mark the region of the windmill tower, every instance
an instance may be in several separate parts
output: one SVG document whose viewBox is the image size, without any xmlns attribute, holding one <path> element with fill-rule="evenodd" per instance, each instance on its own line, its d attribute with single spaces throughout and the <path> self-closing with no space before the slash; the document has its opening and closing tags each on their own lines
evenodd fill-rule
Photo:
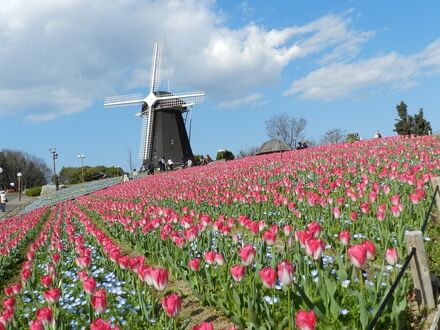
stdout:
<svg viewBox="0 0 440 330">
<path fill-rule="evenodd" d="M 141 105 L 142 109 L 138 115 L 142 117 L 143 121 L 140 144 L 139 157 L 145 166 L 151 163 L 157 164 L 159 159 L 163 157 L 165 160 L 172 159 L 174 163 L 180 163 L 182 159 L 193 159 L 193 155 L 184 123 L 182 114 L 195 104 L 203 102 L 204 96 L 204 92 L 172 93 L 168 91 L 160 91 L 159 89 L 161 82 L 161 64 L 164 53 L 164 42 L 156 42 L 154 45 L 151 70 L 149 95 L 145 96 L 141 94 L 135 94 L 120 96 L 105 97 L 104 107 L 108 108 Z"/>
</svg>

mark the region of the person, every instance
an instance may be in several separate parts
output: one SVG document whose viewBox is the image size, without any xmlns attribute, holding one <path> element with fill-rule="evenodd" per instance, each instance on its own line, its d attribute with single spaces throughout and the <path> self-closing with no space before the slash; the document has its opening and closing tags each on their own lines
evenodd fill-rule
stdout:
<svg viewBox="0 0 440 330">
<path fill-rule="evenodd" d="M 165 161 L 163 157 L 159 159 L 159 167 L 161 172 L 165 172 L 166 168 L 165 163 Z"/>
<path fill-rule="evenodd" d="M 168 170 L 171 171 L 173 170 L 173 163 L 172 159 L 168 159 L 167 163 L 168 167 Z"/>
<path fill-rule="evenodd" d="M 8 202 L 6 194 L 7 193 L 3 190 L 1 190 L 0 193 L 0 207 L 2 211 L 2 212 L 6 212 L 6 203 Z"/>
<path fill-rule="evenodd" d="M 190 159 L 188 159 L 187 163 L 187 167 L 191 167 L 192 165 L 192 160 Z"/>
<path fill-rule="evenodd" d="M 374 135 L 375 140 L 376 139 L 380 139 L 381 137 L 381 133 L 378 131 L 377 130 L 375 134 Z"/>
<path fill-rule="evenodd" d="M 129 178 L 128 173 L 124 173 L 123 180 L 123 182 L 128 182 L 129 180 Z"/>
<path fill-rule="evenodd" d="M 136 179 L 138 174 L 139 173 L 135 170 L 137 169 L 133 169 L 133 174 L 132 172 L 133 178 L 134 179 Z"/>
<path fill-rule="evenodd" d="M 148 175 L 154 175 L 154 164 L 152 163 L 151 162 L 148 166 Z"/>
</svg>

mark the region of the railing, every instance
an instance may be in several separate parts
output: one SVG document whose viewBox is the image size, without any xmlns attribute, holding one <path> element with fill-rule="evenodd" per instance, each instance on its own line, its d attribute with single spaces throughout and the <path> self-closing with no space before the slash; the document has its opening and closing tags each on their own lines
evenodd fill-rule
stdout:
<svg viewBox="0 0 440 330">
<path fill-rule="evenodd" d="M 412 259 L 423 259 L 419 260 L 421 264 L 427 258 L 423 256 L 420 258 L 417 256 L 418 252 L 416 246 L 411 246 L 411 252 L 407 256 L 404 263 L 391 287 L 389 290 L 382 303 L 379 307 L 374 317 L 367 327 L 367 330 L 372 330 L 382 315 L 393 295 L 393 294 L 410 263 Z M 421 233 L 424 233 L 429 219 L 431 215 L 433 207 L 436 201 L 436 196 L 438 193 L 440 197 L 439 185 L 436 185 L 431 201 L 428 211 L 425 216 L 425 218 L 421 227 Z M 432 288 L 430 280 L 429 271 L 427 276 L 430 284 L 426 283 L 426 284 L 430 289 L 432 296 Z M 420 276 L 420 266 L 416 264 L 416 273 Z M 427 297 L 422 292 L 422 300 L 426 303 Z M 418 284 L 423 287 L 423 283 L 421 283 L 420 279 L 417 279 Z M 419 248 L 424 255 L 424 252 L 423 244 L 421 249 Z M 409 242 L 407 239 L 407 245 L 414 245 Z M 414 285 L 415 290 L 417 285 Z M 413 278 L 414 276 L 414 270 L 413 272 Z M 413 279 L 415 283 L 416 279 Z"/>
</svg>

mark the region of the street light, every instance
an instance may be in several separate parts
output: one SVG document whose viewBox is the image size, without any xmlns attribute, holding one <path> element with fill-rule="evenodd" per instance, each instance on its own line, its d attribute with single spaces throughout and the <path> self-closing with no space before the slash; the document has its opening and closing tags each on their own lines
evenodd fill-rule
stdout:
<svg viewBox="0 0 440 330">
<path fill-rule="evenodd" d="M 3 172 L 3 168 L 1 166 L 0 168 L 0 174 L 4 173 Z M 1 179 L 0 184 L 0 188 L 3 188 L 3 184 Z"/>
<path fill-rule="evenodd" d="M 81 159 L 81 168 L 82 178 L 82 182 L 84 182 L 84 170 L 83 163 L 85 156 L 84 154 L 80 154 L 82 155 L 78 155 L 77 158 Z"/>
<path fill-rule="evenodd" d="M 19 201 L 21 201 L 21 189 L 22 191 L 21 185 L 21 181 L 22 173 L 20 172 L 17 173 L 18 183 L 18 189 L 19 197 Z"/>
<path fill-rule="evenodd" d="M 52 148 L 50 149 L 49 149 L 51 154 L 52 154 L 53 163 L 54 181 L 56 188 L 57 192 L 58 190 L 58 180 L 56 172 L 55 163 L 55 161 L 58 157 L 58 155 L 56 151 L 56 148 Z"/>
</svg>

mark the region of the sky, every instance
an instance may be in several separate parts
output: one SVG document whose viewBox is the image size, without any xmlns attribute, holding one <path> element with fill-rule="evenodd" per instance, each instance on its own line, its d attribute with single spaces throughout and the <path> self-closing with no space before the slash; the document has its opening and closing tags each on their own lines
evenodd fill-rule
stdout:
<svg viewBox="0 0 440 330">
<path fill-rule="evenodd" d="M 78 155 L 85 155 L 84 164 L 128 167 L 130 153 L 135 167 L 141 163 L 138 159 L 141 119 L 135 115 L 141 109 L 134 107 L 103 109 L 103 99 L 107 96 L 137 93 L 147 94 L 153 42 L 167 39 L 167 69 L 161 87 L 175 93 L 199 90 L 205 91 L 205 102 L 194 107 L 190 142 L 194 153 L 215 156 L 217 150 L 225 148 L 235 153 L 253 146 L 258 146 L 267 140 L 265 122 L 273 116 L 285 113 L 292 117 L 307 119 L 306 137 L 311 140 L 318 140 L 329 130 L 337 128 L 349 133 L 356 132 L 364 139 L 371 138 L 377 129 L 385 136 L 392 136 L 397 113 L 395 107 L 403 99 L 411 115 L 422 108 L 434 131 L 440 131 L 439 93 L 440 89 L 440 25 L 438 21 L 440 1 L 330 1 L 280 0 L 226 1 L 76 0 L 0 0 L 0 149 L 22 150 L 42 158 L 52 167 L 50 148 L 56 148 L 58 154 L 57 167 L 81 165 Z"/>
</svg>

